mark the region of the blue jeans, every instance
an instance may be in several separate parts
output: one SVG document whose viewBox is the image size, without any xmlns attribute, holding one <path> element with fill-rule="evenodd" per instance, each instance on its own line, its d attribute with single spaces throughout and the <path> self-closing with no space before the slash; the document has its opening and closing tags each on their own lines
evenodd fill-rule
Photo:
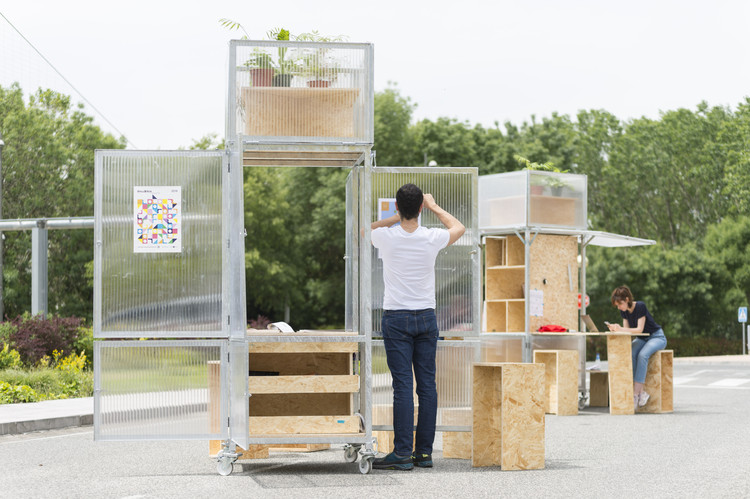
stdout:
<svg viewBox="0 0 750 499">
<path fill-rule="evenodd" d="M 392 384 L 394 396 L 393 408 L 394 452 L 400 456 L 411 455 L 413 450 L 419 453 L 431 454 L 435 435 L 437 408 L 436 369 L 436 351 L 439 332 L 434 308 L 423 310 L 385 310 L 382 320 L 382 331 L 388 366 L 391 372 L 393 380 Z M 415 448 L 412 450 L 414 415 L 412 366 L 417 385 L 416 391 L 419 403 Z"/>
<path fill-rule="evenodd" d="M 635 338 L 632 343 L 632 356 L 634 375 L 634 381 L 640 383 L 645 383 L 649 359 L 656 351 L 664 349 L 668 343 L 662 329 L 659 330 L 651 334 L 648 338 L 642 337 Z"/>
</svg>

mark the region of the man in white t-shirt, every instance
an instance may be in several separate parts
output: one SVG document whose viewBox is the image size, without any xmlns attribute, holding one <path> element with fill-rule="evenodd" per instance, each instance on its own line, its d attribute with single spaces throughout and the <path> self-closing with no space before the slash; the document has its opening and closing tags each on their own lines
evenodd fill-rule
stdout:
<svg viewBox="0 0 750 499">
<path fill-rule="evenodd" d="M 371 243 L 378 249 L 382 260 L 385 286 L 382 329 L 388 365 L 392 375 L 394 398 L 393 406 L 394 452 L 373 461 L 373 469 L 390 469 L 409 470 L 415 467 L 432 467 L 431 456 L 435 433 L 437 409 L 437 399 L 435 367 L 436 348 L 439 333 L 435 311 L 435 262 L 439 251 L 457 241 L 465 231 L 464 225 L 437 204 L 431 194 L 424 194 L 415 184 L 404 184 L 396 194 L 397 215 L 372 223 Z M 423 207 L 432 211 L 447 229 L 419 227 L 418 217 Z M 419 409 L 416 438 L 412 449 L 413 414 L 414 410 L 412 379 L 412 370 L 416 379 Z"/>
</svg>

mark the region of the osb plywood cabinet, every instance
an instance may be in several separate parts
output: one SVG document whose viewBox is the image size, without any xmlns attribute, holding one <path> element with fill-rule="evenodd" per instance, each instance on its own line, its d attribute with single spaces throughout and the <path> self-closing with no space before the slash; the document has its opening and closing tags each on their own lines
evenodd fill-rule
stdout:
<svg viewBox="0 0 750 499">
<path fill-rule="evenodd" d="M 578 269 L 577 265 L 578 243 L 574 236 L 538 234 L 529 245 L 529 258 L 527 263 L 524 242 L 516 235 L 489 237 L 485 238 L 485 276 L 486 332 L 525 332 L 526 322 L 526 267 L 529 271 L 529 294 L 535 297 L 534 303 L 530 303 L 529 330 L 534 333 L 542 325 L 553 324 L 576 330 L 578 326 Z"/>
<path fill-rule="evenodd" d="M 359 375 L 353 374 L 353 356 L 358 350 L 358 342 L 249 342 L 249 370 L 248 374 L 249 408 L 249 438 L 276 437 L 299 435 L 348 435 L 360 433 L 360 418 L 353 411 L 353 394 L 359 391 L 360 383 Z M 250 451 L 241 452 L 244 459 L 268 457 L 268 448 L 298 448 L 302 450 L 315 450 L 329 445 L 300 446 L 252 445 Z M 220 441 L 212 441 L 210 450 L 213 455 L 220 449 Z M 268 331 L 251 331 L 247 334 L 269 335 Z M 336 336 L 357 335 L 353 333 L 337 332 Z M 321 336 L 322 332 L 311 332 L 310 335 Z M 301 336 L 308 333 L 292 333 Z"/>
</svg>

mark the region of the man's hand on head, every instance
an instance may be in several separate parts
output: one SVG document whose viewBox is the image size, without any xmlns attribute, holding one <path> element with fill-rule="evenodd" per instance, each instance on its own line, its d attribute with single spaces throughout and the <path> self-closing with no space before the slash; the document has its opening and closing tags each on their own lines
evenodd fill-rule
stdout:
<svg viewBox="0 0 750 499">
<path fill-rule="evenodd" d="M 434 197 L 430 194 L 424 194 L 423 199 L 423 203 L 424 207 L 428 209 L 433 210 L 434 207 L 437 207 L 437 203 L 435 202 Z"/>
</svg>

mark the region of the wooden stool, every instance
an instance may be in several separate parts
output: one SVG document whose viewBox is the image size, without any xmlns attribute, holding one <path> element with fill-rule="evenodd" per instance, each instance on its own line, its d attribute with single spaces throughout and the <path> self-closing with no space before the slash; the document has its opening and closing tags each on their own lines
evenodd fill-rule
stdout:
<svg viewBox="0 0 750 499">
<path fill-rule="evenodd" d="M 589 407 L 609 407 L 608 371 L 590 371 Z"/>
<path fill-rule="evenodd" d="M 474 363 L 473 368 L 473 390 L 472 409 L 473 413 L 472 438 L 472 467 L 499 466 L 505 470 L 544 469 L 545 462 L 544 366 L 539 364 L 507 363 Z"/>
<path fill-rule="evenodd" d="M 673 412 L 673 350 L 661 350 L 656 352 L 650 357 L 644 386 L 644 390 L 650 395 L 647 405 L 639 408 L 639 412 L 652 413 L 662 413 Z"/>
<path fill-rule="evenodd" d="M 578 414 L 578 350 L 534 350 L 534 363 L 542 363 L 545 368 L 545 412 L 565 416 Z"/>
</svg>

